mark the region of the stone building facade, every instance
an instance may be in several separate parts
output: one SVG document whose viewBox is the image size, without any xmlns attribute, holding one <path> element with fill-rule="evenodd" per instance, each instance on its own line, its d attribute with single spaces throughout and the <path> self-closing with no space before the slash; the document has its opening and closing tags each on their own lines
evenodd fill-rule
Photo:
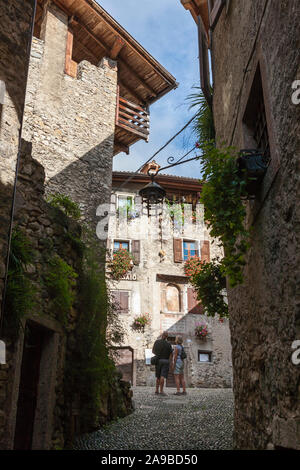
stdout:
<svg viewBox="0 0 300 470">
<path fill-rule="evenodd" d="M 0 28 L 1 32 L 0 43 L 0 146 L 1 150 L 0 169 L 0 298 L 0 409 L 0 441 L 3 437 L 4 427 L 6 420 L 4 405 L 6 398 L 5 386 L 7 378 L 7 369 L 5 364 L 6 356 L 6 349 L 2 331 L 3 317 L 2 307 L 8 255 L 8 248 L 10 235 L 12 207 L 17 165 L 20 148 L 20 135 L 22 126 L 29 58 L 30 47 L 33 25 L 35 1 L 31 0 L 7 2 L 3 0 L 0 4 Z"/>
<path fill-rule="evenodd" d="M 117 94 L 117 66 L 115 62 L 104 58 L 98 68 L 87 61 L 79 63 L 77 78 L 65 74 L 66 47 L 68 28 L 68 16 L 52 4 L 47 11 L 44 20 L 43 39 L 33 38 L 25 110 L 24 139 L 32 143 L 32 153 L 35 159 L 43 164 L 45 169 L 47 193 L 64 193 L 80 204 L 85 216 L 95 227 L 96 209 L 100 204 L 107 201 L 110 193 Z"/>
<path fill-rule="evenodd" d="M 182 335 L 187 355 L 185 366 L 185 375 L 188 387 L 231 387 L 231 350 L 228 320 L 220 321 L 218 317 L 210 318 L 205 315 L 202 306 L 198 304 L 195 294 L 184 271 L 184 261 L 190 256 L 199 255 L 203 261 L 211 257 L 222 256 L 221 250 L 214 244 L 204 223 L 203 208 L 199 202 L 200 185 L 197 179 L 160 174 L 156 181 L 167 190 L 168 203 L 164 203 L 163 207 L 156 206 L 150 217 L 138 194 L 139 190 L 149 182 L 149 177 L 142 173 L 134 175 L 129 173 L 113 172 L 113 185 L 108 237 L 108 246 L 109 258 L 120 248 L 128 249 L 134 258 L 134 265 L 131 271 L 118 281 L 111 279 L 110 286 L 113 301 L 118 305 L 120 315 L 126 334 L 119 352 L 118 365 L 124 376 L 136 386 L 155 386 L 155 369 L 150 365 L 153 343 L 165 329 L 169 332 L 169 341 L 174 344 L 176 335 Z M 142 330 L 136 330 L 133 326 L 134 320 L 142 314 L 149 314 L 151 323 Z M 208 325 L 209 336 L 204 340 L 195 337 L 195 328 L 199 323 Z M 174 376 L 170 372 L 166 386 L 175 387 Z M 126 183 L 127 178 L 132 179 Z"/>
<path fill-rule="evenodd" d="M 1 243 L 1 253 L 6 251 L 14 182 L 16 181 L 16 203 L 12 215 L 13 227 L 17 227 L 24 232 L 35 252 L 35 263 L 26 270 L 26 276 L 37 288 L 39 301 L 23 319 L 17 338 L 5 332 L 6 364 L 0 365 L 0 448 L 5 449 L 47 449 L 64 448 L 80 430 L 81 408 L 90 404 L 66 393 L 66 387 L 70 387 L 68 366 L 71 356 L 78 353 L 77 339 L 80 311 L 78 305 L 72 309 L 63 326 L 52 303 L 53 299 L 45 289 L 45 273 L 51 260 L 50 252 L 61 257 L 73 270 L 81 273 L 83 268 L 78 241 L 80 229 L 60 215 L 65 222 L 58 223 L 46 201 L 49 194 L 60 193 L 69 197 L 81 207 L 82 221 L 88 222 L 96 239 L 96 224 L 102 214 L 97 212 L 98 207 L 110 202 L 113 156 L 120 151 L 129 152 L 129 146 L 141 138 L 147 140 L 149 133 L 149 104 L 176 86 L 176 80 L 152 57 L 111 17 L 96 2 L 88 0 L 46 0 L 16 2 L 12 0 L 3 11 L 0 22 L 4 32 L 1 38 L 0 80 L 6 85 L 5 101 L 1 108 L 1 143 L 5 157 L 1 162 Z M 89 414 L 83 432 L 118 416 L 124 416 L 131 408 L 131 392 L 128 385 L 116 375 L 113 383 L 106 382 L 107 390 L 101 393 L 100 414 L 95 420 Z M 0 289 L 7 269 L 0 258 Z M 15 181 L 15 166 L 19 149 L 19 179 Z M 16 29 L 13 45 L 11 37 L 4 37 Z M 28 78 L 25 108 L 24 104 L 27 70 Z M 80 294 L 80 284 L 73 288 Z M 30 390 L 29 399 L 25 392 L 29 385 Z M 151 68 L 151 78 L 145 79 L 149 72 Z M 107 239 L 107 231 L 102 240 Z"/>
<path fill-rule="evenodd" d="M 195 20 L 201 14 L 204 26 L 209 15 L 210 25 L 206 28 L 212 59 L 213 83 L 213 110 L 217 140 L 234 146 L 238 149 L 259 147 L 269 153 L 269 165 L 255 200 L 247 202 L 247 227 L 251 229 L 251 246 L 244 271 L 244 284 L 228 291 L 233 367 L 233 385 L 235 400 L 235 447 L 245 449 L 300 449 L 300 366 L 295 358 L 297 343 L 300 339 L 299 295 L 299 236 L 299 189 L 300 119 L 299 89 L 300 69 L 299 1 L 294 0 L 283 1 L 269 0 L 241 1 L 221 2 L 210 2 L 203 18 L 199 8 L 206 2 L 181 2 L 193 12 Z M 259 122 L 264 124 L 262 128 L 264 142 L 259 144 L 256 128 Z"/>
<path fill-rule="evenodd" d="M 30 48 L 33 25 L 35 0 L 27 0 L 21 2 L 17 0 L 9 2 L 0 1 L 0 28 L 1 32 L 0 49 L 0 141 L 1 149 L 0 170 L 0 214 L 1 218 L 0 231 L 0 303 L 2 299 L 6 267 L 9 235 L 14 186 L 15 182 L 17 158 L 20 146 L 20 135 L 22 123 L 25 98 Z"/>
</svg>

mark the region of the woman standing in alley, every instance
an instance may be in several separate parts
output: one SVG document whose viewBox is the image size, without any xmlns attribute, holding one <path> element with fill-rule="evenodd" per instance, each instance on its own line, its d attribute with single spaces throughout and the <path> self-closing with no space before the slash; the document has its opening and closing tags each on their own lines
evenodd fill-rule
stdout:
<svg viewBox="0 0 300 470">
<path fill-rule="evenodd" d="M 173 359 L 172 367 L 174 371 L 174 376 L 177 389 L 175 395 L 186 395 L 186 386 L 184 378 L 184 358 L 186 358 L 186 354 L 182 345 L 183 341 L 182 336 L 177 336 L 175 341 L 175 345 Z M 182 393 L 179 391 L 182 386 Z"/>
</svg>

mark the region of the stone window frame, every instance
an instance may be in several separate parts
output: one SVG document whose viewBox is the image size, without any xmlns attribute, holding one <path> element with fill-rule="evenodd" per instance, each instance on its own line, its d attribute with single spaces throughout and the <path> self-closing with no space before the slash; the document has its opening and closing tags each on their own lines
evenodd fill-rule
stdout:
<svg viewBox="0 0 300 470">
<path fill-rule="evenodd" d="M 161 308 L 160 313 L 163 314 L 168 314 L 172 315 L 181 314 L 179 315 L 185 314 L 185 313 L 184 294 L 185 296 L 184 288 L 181 288 L 176 282 L 168 281 L 170 282 L 163 281 L 159 284 L 161 284 L 160 290 L 161 294 Z M 179 311 L 177 312 L 167 310 L 167 305 L 166 294 L 167 288 L 169 285 L 174 286 L 178 289 L 179 295 Z"/>
<path fill-rule="evenodd" d="M 178 291 L 178 295 L 179 311 L 171 311 L 167 309 L 167 298 L 165 301 L 165 306 L 166 308 L 164 309 L 165 313 L 171 314 L 182 313 L 183 311 L 183 294 L 182 290 L 178 284 L 172 282 L 168 282 L 166 285 L 165 289 L 167 293 L 167 290 L 168 286 L 172 286 L 175 287 Z"/>
<path fill-rule="evenodd" d="M 110 288 L 110 292 L 112 299 L 113 297 L 113 292 L 127 292 L 128 294 L 128 311 L 124 311 L 121 309 L 117 310 L 117 312 L 121 315 L 125 315 L 127 316 L 131 314 L 131 309 L 132 295 L 132 291 L 128 289 L 124 288 L 125 289 L 119 288 L 121 289 L 115 288 L 111 289 Z"/>
<path fill-rule="evenodd" d="M 198 255 L 195 255 L 201 258 L 201 244 L 199 240 L 186 238 L 182 238 L 182 259 L 183 263 L 188 260 L 184 258 L 184 243 L 186 242 L 191 243 L 195 243 L 196 250 L 198 253 Z M 188 259 L 190 259 L 189 257 Z"/>
<path fill-rule="evenodd" d="M 112 253 L 119 250 L 115 250 L 114 246 L 115 242 L 124 243 L 128 243 L 129 250 L 129 253 L 131 253 L 132 247 L 131 239 L 119 238 L 116 238 L 112 239 Z"/>
<path fill-rule="evenodd" d="M 198 349 L 197 352 L 197 363 L 200 364 L 213 364 L 213 351 L 209 350 L 204 350 Z M 200 361 L 200 354 L 206 354 L 208 355 L 210 360 L 208 361 Z"/>
<path fill-rule="evenodd" d="M 246 83 L 242 90 L 241 102 L 243 103 L 239 115 L 243 144 L 242 148 L 249 148 L 249 135 L 243 121 L 245 116 L 251 93 L 252 87 L 258 67 L 260 70 L 261 82 L 269 140 L 270 152 L 270 162 L 263 180 L 261 186 L 259 193 L 254 200 L 247 202 L 251 212 L 248 215 L 248 224 L 252 225 L 254 224 L 268 194 L 280 168 L 279 146 L 275 130 L 276 129 L 271 102 L 270 79 L 269 81 L 267 64 L 265 59 L 260 41 L 258 41 L 257 47 L 252 59 L 248 66 L 249 73 L 246 79 Z"/>
<path fill-rule="evenodd" d="M 132 209 L 134 209 L 135 204 L 135 200 L 136 194 L 134 193 L 129 192 L 127 193 L 123 192 L 125 193 L 121 192 L 123 193 L 117 193 L 116 196 L 116 209 L 120 208 L 119 207 L 119 197 L 125 197 L 129 198 L 129 196 L 132 200 Z"/>
</svg>

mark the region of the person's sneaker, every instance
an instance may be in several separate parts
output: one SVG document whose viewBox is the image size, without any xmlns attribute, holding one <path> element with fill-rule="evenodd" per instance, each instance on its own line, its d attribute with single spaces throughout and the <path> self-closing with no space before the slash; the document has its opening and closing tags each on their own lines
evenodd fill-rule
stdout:
<svg viewBox="0 0 300 470">
<path fill-rule="evenodd" d="M 160 393 L 157 391 L 155 391 L 155 394 L 158 395 Z"/>
<path fill-rule="evenodd" d="M 187 395 L 187 392 L 185 391 L 181 393 L 183 395 Z"/>
<path fill-rule="evenodd" d="M 166 396 L 168 395 L 164 392 L 160 392 L 159 395 Z"/>
<path fill-rule="evenodd" d="M 175 392 L 174 395 L 181 395 L 183 393 L 177 392 Z"/>
</svg>

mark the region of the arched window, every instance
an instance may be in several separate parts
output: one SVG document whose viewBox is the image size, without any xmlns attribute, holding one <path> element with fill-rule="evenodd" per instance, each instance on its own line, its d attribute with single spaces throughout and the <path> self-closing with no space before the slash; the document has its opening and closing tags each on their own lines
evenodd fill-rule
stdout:
<svg viewBox="0 0 300 470">
<path fill-rule="evenodd" d="M 172 284 L 168 284 L 166 290 L 166 310 L 169 312 L 180 312 L 181 308 L 180 290 L 176 285 Z"/>
</svg>

